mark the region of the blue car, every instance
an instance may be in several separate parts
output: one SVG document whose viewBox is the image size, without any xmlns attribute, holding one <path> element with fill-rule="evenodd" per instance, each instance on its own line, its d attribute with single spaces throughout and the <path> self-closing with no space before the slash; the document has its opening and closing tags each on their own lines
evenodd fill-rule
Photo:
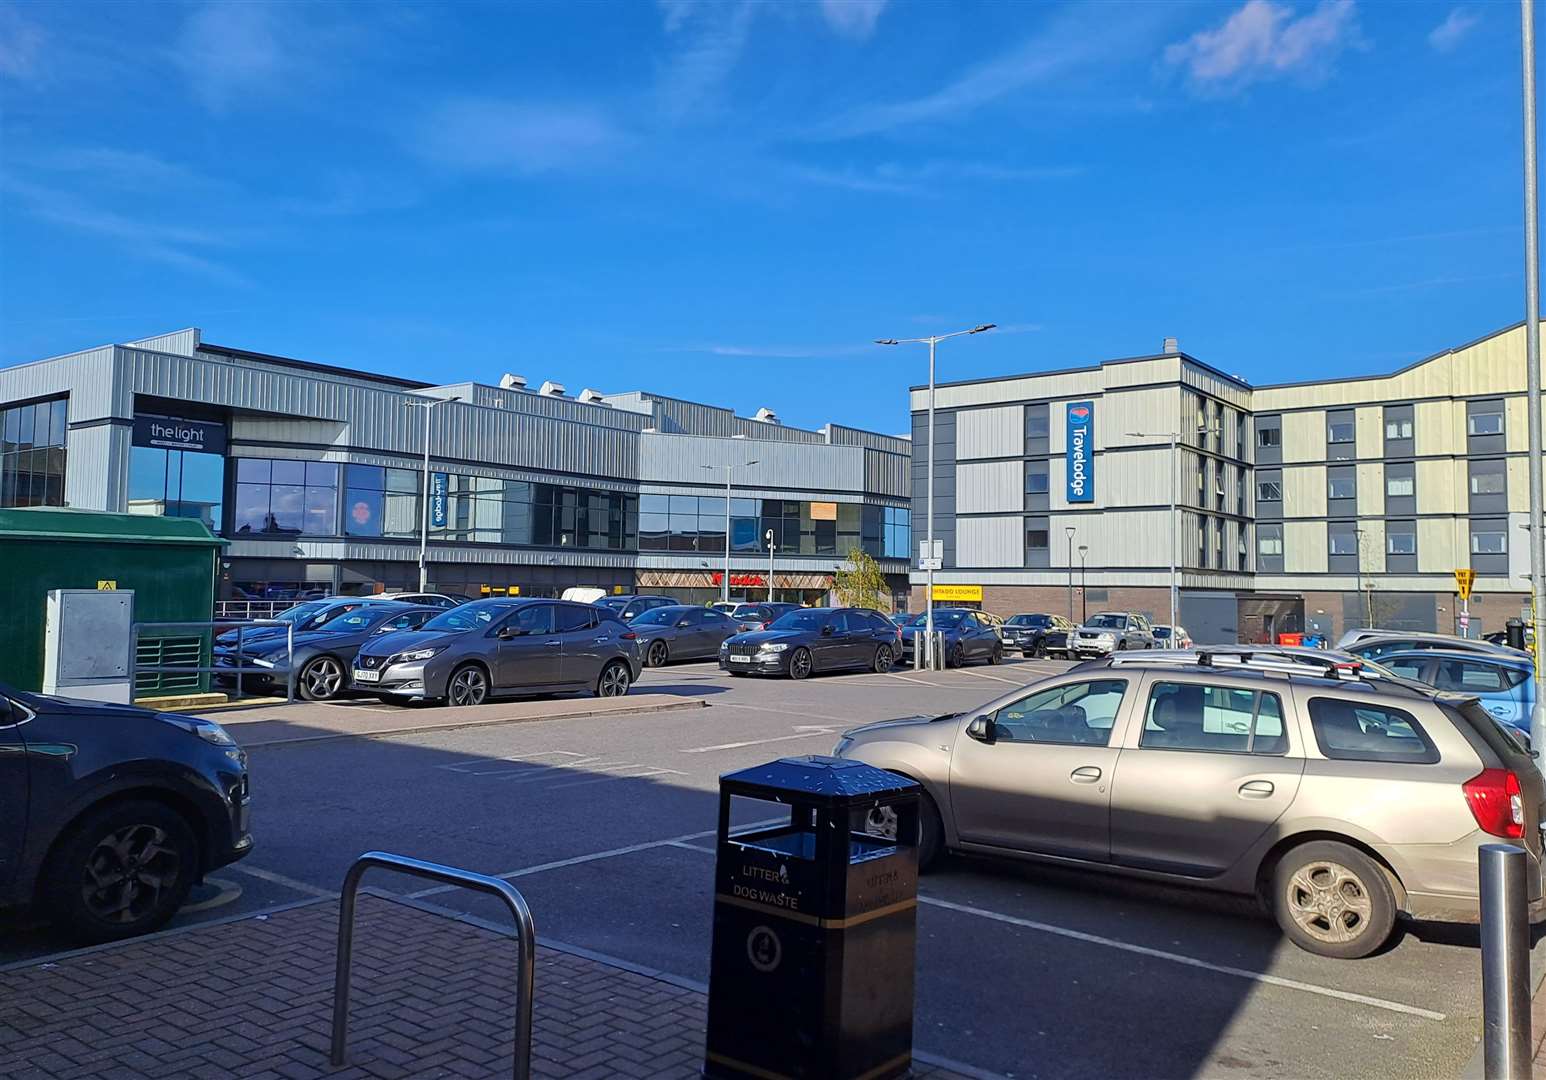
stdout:
<svg viewBox="0 0 1546 1080">
<path fill-rule="evenodd" d="M 993 623 L 971 609 L 936 608 L 933 617 L 934 629 L 943 634 L 945 663 L 951 667 L 960 667 L 973 660 L 983 660 L 991 664 L 998 664 L 1004 656 L 1004 643 Z M 901 627 L 903 655 L 905 661 L 911 664 L 914 632 L 922 632 L 926 625 L 926 615 L 920 612 Z"/>
<path fill-rule="evenodd" d="M 1526 655 L 1513 656 L 1455 650 L 1423 649 L 1391 653 L 1380 656 L 1378 662 L 1396 674 L 1422 682 L 1441 690 L 1474 695 L 1494 718 L 1514 729 L 1528 734 L 1536 692 L 1532 660 Z"/>
</svg>

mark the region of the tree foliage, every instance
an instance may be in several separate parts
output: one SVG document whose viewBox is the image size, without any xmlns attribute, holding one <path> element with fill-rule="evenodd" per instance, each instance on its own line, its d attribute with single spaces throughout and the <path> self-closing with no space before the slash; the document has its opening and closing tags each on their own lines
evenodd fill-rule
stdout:
<svg viewBox="0 0 1546 1080">
<path fill-rule="evenodd" d="M 834 574 L 834 586 L 840 605 L 885 610 L 889 605 L 886 601 L 888 591 L 885 579 L 875 559 L 861 548 L 855 547 L 848 552 L 846 566 L 838 568 Z"/>
</svg>

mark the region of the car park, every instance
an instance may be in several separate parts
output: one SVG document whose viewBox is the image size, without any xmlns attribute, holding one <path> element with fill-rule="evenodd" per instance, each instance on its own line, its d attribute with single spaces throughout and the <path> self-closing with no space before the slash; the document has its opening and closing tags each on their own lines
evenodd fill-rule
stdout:
<svg viewBox="0 0 1546 1080">
<path fill-rule="evenodd" d="M 630 625 L 637 638 L 644 665 L 648 667 L 660 667 L 671 661 L 716 659 L 722 642 L 740 631 L 738 623 L 721 610 L 693 605 L 676 605 L 653 608 L 635 617 Z"/>
<path fill-rule="evenodd" d="M 992 664 L 1001 663 L 1005 647 L 998 630 L 991 621 L 984 618 L 983 613 L 972 609 L 935 608 L 933 620 L 934 630 L 943 636 L 944 661 L 947 666 L 960 667 L 971 661 L 982 661 Z M 927 624 L 926 615 L 920 612 L 901 628 L 902 642 L 902 658 L 910 664 L 915 646 L 914 635 L 924 633 Z"/>
<path fill-rule="evenodd" d="M 207 873 L 243 857 L 252 849 L 247 757 L 223 727 L 208 720 L 128 706 L 27 693 L 0 685 L 0 908 L 30 907 L 84 942 L 105 942 L 152 931 L 166 923 Z"/>
<path fill-rule="evenodd" d="M 719 649 L 719 667 L 733 675 L 754 674 L 784 675 L 799 680 L 818 672 L 859 669 L 889 672 L 901 650 L 897 628 L 881 613 L 865 608 L 803 608 L 785 614 L 764 629 L 738 634 L 726 640 Z"/>
<path fill-rule="evenodd" d="M 1144 615 L 1127 612 L 1101 612 L 1089 618 L 1071 634 L 1069 651 L 1074 657 L 1085 659 L 1107 655 L 1114 652 L 1154 648 L 1156 644 L 1151 625 Z"/>
<path fill-rule="evenodd" d="M 1189 649 L 1194 646 L 1194 642 L 1184 626 L 1178 626 L 1161 625 L 1157 624 L 1152 627 L 1155 648 L 1168 649 Z"/>
<path fill-rule="evenodd" d="M 741 631 L 747 631 L 765 628 L 781 616 L 791 611 L 799 610 L 800 605 L 784 602 L 763 602 L 759 603 L 745 603 L 737 605 L 731 614 Z"/>
<path fill-rule="evenodd" d="M 1011 616 L 1005 623 L 1004 631 L 1007 645 L 1011 648 L 1019 649 L 1025 657 L 1041 657 L 1067 655 L 1067 637 L 1074 629 L 1074 624 L 1063 616 L 1047 613 L 1024 613 Z"/>
<path fill-rule="evenodd" d="M 604 697 L 625 695 L 641 670 L 637 636 L 614 612 L 596 605 L 541 599 L 492 598 L 461 605 L 430 618 L 420 629 L 371 637 L 359 650 L 351 678 L 354 689 L 373 693 L 388 701 L 437 701 L 455 705 L 478 705 L 495 695 L 514 693 L 527 695 L 586 690 Z"/>
<path fill-rule="evenodd" d="M 1531 911 L 1542 910 L 1540 825 L 1546 786 L 1526 751 L 1499 728 L 1474 698 L 1397 680 L 1371 678 L 1331 658 L 1322 664 L 1241 650 L 1126 654 L 1081 665 L 964 713 L 883 721 L 844 732 L 833 753 L 908 776 L 923 785 L 919 859 L 926 865 L 951 850 L 1047 861 L 1257 897 L 1295 944 L 1320 956 L 1365 957 L 1389 941 L 1398 914 L 1420 920 L 1474 922 L 1478 919 L 1477 851 L 1501 839 L 1526 849 Z M 895 819 L 877 813 L 868 824 L 873 831 L 895 830 Z"/>
<path fill-rule="evenodd" d="M 1537 691 L 1532 660 L 1526 656 L 1497 656 L 1457 650 L 1423 649 L 1381 655 L 1379 663 L 1397 675 L 1428 684 L 1440 690 L 1475 695 L 1489 714 L 1528 737 L 1531 714 Z"/>
<path fill-rule="evenodd" d="M 606 597 L 596 602 L 596 605 L 612 611 L 624 622 L 630 622 L 641 613 L 658 607 L 678 605 L 679 601 L 670 597 L 654 595 L 621 595 Z"/>
<path fill-rule="evenodd" d="M 216 684 L 259 693 L 290 692 L 308 701 L 328 701 L 350 689 L 352 663 L 361 646 L 373 636 L 418 629 L 440 612 L 441 608 L 386 601 L 359 605 L 328 620 L 316 628 L 296 632 L 289 637 L 274 636 L 243 643 L 239 653 L 235 645 L 217 645 L 213 651 Z M 223 673 L 221 668 L 258 668 L 242 674 Z"/>
</svg>

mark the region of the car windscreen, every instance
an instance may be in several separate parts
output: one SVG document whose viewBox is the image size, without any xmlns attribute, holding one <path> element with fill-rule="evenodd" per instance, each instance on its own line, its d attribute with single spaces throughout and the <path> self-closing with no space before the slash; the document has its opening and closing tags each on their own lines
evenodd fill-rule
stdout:
<svg viewBox="0 0 1546 1080">
<path fill-rule="evenodd" d="M 331 619 L 318 629 L 331 633 L 362 632 L 383 621 L 392 613 L 388 610 L 371 610 L 374 605 L 363 605 Z"/>
<path fill-rule="evenodd" d="M 633 626 L 671 625 L 683 614 L 682 609 L 674 607 L 657 607 L 644 612 L 636 616 L 632 621 Z"/>
<path fill-rule="evenodd" d="M 281 621 L 297 623 L 304 622 L 307 618 L 328 606 L 329 601 L 312 601 L 293 606 L 275 615 L 274 618 Z"/>
<path fill-rule="evenodd" d="M 1092 628 L 1101 629 L 1124 629 L 1126 625 L 1126 616 L 1119 614 L 1100 614 L 1090 619 L 1085 625 Z"/>
<path fill-rule="evenodd" d="M 1171 629 L 1167 626 L 1155 626 L 1153 629 L 1153 636 L 1157 639 L 1165 640 L 1171 638 Z"/>
<path fill-rule="evenodd" d="M 448 610 L 424 623 L 423 630 L 455 633 L 485 628 L 512 610 L 515 605 L 507 604 L 481 604 L 475 603 Z"/>
<path fill-rule="evenodd" d="M 830 616 L 828 612 L 812 610 L 799 610 L 786 613 L 769 625 L 769 629 L 786 630 L 819 630 L 828 620 Z"/>
<path fill-rule="evenodd" d="M 629 602 L 629 598 L 623 597 L 606 598 L 597 602 L 599 605 L 615 611 L 619 611 L 626 607 Z"/>
<path fill-rule="evenodd" d="M 325 627 L 332 621 L 359 609 L 364 602 L 354 603 L 327 605 L 304 620 L 295 624 L 298 631 L 307 631 L 321 629 Z"/>
</svg>

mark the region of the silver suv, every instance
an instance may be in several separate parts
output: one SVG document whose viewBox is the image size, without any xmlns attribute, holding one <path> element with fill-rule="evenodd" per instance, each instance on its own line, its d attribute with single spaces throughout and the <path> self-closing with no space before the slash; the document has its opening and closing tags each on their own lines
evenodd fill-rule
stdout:
<svg viewBox="0 0 1546 1080">
<path fill-rule="evenodd" d="M 1156 644 L 1152 627 L 1147 618 L 1141 614 L 1128 612 L 1102 612 L 1090 617 L 1072 633 L 1069 639 L 1069 649 L 1078 659 L 1109 655 L 1114 652 L 1155 648 Z"/>
<path fill-rule="evenodd" d="M 1050 860 L 1259 897 L 1294 943 L 1315 954 L 1347 958 L 1367 956 L 1389 939 L 1398 913 L 1422 920 L 1475 921 L 1478 917 L 1477 848 L 1502 838 L 1528 849 L 1531 913 L 1541 910 L 1542 806 L 1546 785 L 1523 747 L 1498 728 L 1475 700 L 1400 680 L 1364 677 L 1355 666 L 1330 658 L 1317 668 L 1302 654 L 1289 658 L 1270 649 L 1125 654 L 1084 664 L 962 714 L 869 724 L 845 732 L 833 753 L 912 777 L 925 788 L 919 855 L 924 864 L 948 850 Z"/>
</svg>

